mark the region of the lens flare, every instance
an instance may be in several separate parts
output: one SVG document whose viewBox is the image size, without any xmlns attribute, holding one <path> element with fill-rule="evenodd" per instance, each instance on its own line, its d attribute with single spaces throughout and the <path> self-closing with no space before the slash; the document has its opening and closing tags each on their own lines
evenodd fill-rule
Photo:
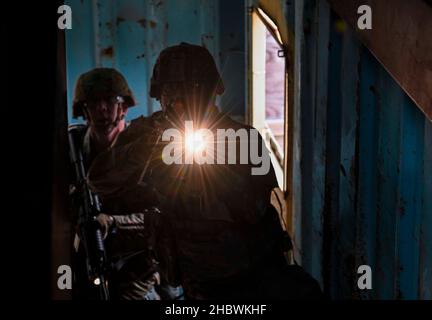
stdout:
<svg viewBox="0 0 432 320">
<path fill-rule="evenodd" d="M 189 153 L 194 154 L 192 153 L 200 152 L 204 150 L 206 146 L 206 142 L 204 137 L 202 133 L 198 132 L 194 132 L 186 135 L 185 140 L 185 147 Z"/>
</svg>

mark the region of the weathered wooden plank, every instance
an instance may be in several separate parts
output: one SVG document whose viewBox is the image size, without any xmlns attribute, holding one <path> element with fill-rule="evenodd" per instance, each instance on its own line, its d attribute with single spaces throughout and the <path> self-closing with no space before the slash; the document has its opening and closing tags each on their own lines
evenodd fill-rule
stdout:
<svg viewBox="0 0 432 320">
<path fill-rule="evenodd" d="M 326 292 L 333 298 L 341 298 L 340 267 L 340 248 L 338 245 L 340 238 L 339 209 L 339 187 L 340 159 L 341 109 L 341 66 L 342 44 L 342 35 L 336 31 L 334 23 L 335 18 L 332 12 L 330 34 L 329 57 L 329 74 L 328 81 L 329 85 L 328 90 L 327 125 L 326 148 L 326 192 L 324 222 L 324 247 L 323 251 L 324 257 L 323 268 L 325 276 L 324 281 L 324 287 Z"/>
<path fill-rule="evenodd" d="M 363 265 L 369 265 L 374 276 L 376 273 L 375 247 L 376 231 L 376 207 L 378 190 L 377 181 L 378 127 L 378 117 L 379 113 L 376 94 L 376 87 L 377 63 L 366 48 L 362 47 L 359 70 L 358 104 L 359 110 L 358 141 L 357 158 L 358 156 L 357 189 L 357 220 L 356 247 L 355 251 L 356 259 L 356 267 Z M 363 290 L 356 294 L 362 299 L 370 299 L 375 298 L 377 291 Z"/>
<path fill-rule="evenodd" d="M 420 245 L 419 241 L 421 216 L 422 212 L 423 180 L 423 168 L 424 118 L 422 114 L 408 97 L 406 97 L 404 103 L 402 111 L 403 119 L 402 123 L 401 142 L 399 187 L 400 193 L 398 205 L 399 207 L 398 262 L 399 272 L 398 283 L 399 297 L 403 299 L 416 299 L 418 292 L 419 260 L 419 249 Z"/>
<path fill-rule="evenodd" d="M 358 74 L 359 54 L 360 46 L 350 29 L 346 29 L 343 36 L 341 63 L 341 85 L 340 89 L 341 99 L 340 148 L 339 169 L 339 214 L 337 220 L 340 235 L 338 246 L 340 265 L 339 273 L 341 284 L 341 294 L 343 298 L 352 298 L 352 293 L 356 290 L 357 282 L 354 278 L 356 268 L 355 264 L 356 216 L 356 175 L 357 173 L 356 162 L 357 127 L 358 115 L 357 109 L 358 99 L 357 91 L 359 78 Z"/>
<path fill-rule="evenodd" d="M 317 41 L 316 26 L 311 22 L 316 20 L 317 9 L 315 0 L 304 1 L 303 17 L 304 29 L 304 55 L 301 62 L 302 66 L 301 101 L 301 129 L 302 151 L 301 158 L 302 190 L 302 202 L 301 223 L 302 243 L 301 247 L 302 265 L 307 271 L 313 274 L 316 267 L 313 265 L 311 255 L 313 248 L 312 238 L 313 224 L 311 219 L 312 215 L 312 180 L 313 158 L 313 133 L 315 93 L 314 91 L 316 78 L 315 73 L 317 68 L 316 63 L 316 49 Z"/>
<path fill-rule="evenodd" d="M 312 175 L 312 210 L 310 219 L 312 226 L 310 253 L 311 262 L 314 266 L 312 274 L 323 286 L 322 271 L 323 225 L 323 218 L 325 202 L 325 185 L 326 153 L 327 108 L 328 78 L 328 48 L 329 40 L 330 10 L 328 4 L 323 1 L 319 1 L 317 5 L 317 16 L 318 22 L 315 27 L 316 39 L 316 48 L 314 80 L 313 85 L 313 119 L 312 134 L 313 138 Z"/>
<path fill-rule="evenodd" d="M 423 164 L 424 166 L 423 181 L 424 185 L 423 196 L 423 211 L 421 223 L 420 246 L 420 272 L 418 282 L 419 280 L 419 299 L 425 299 L 432 300 L 432 220 L 432 122 L 425 118 L 424 150 L 424 160 Z"/>
<path fill-rule="evenodd" d="M 293 181 L 292 196 L 293 200 L 292 225 L 292 239 L 294 247 L 294 259 L 300 264 L 302 264 L 302 230 L 301 226 L 302 216 L 302 167 L 301 163 L 302 159 L 302 126 L 301 122 L 302 118 L 302 86 L 304 81 L 303 72 L 303 64 L 306 54 L 304 43 L 304 19 L 302 18 L 304 13 L 304 0 L 297 0 L 295 3 L 295 16 L 300 18 L 295 19 L 295 27 L 294 31 L 295 35 L 294 74 L 294 99 L 293 122 Z"/>
<path fill-rule="evenodd" d="M 329 0 L 331 7 L 355 28 L 360 39 L 374 54 L 407 93 L 431 121 L 432 119 L 432 79 L 431 75 L 432 69 L 432 43 L 430 39 L 432 32 L 432 6 L 421 0 L 392 0 L 390 5 L 388 1 L 376 0 Z M 358 15 L 357 10 L 360 5 L 369 5 L 372 10 L 372 30 L 358 30 L 357 25 Z"/>
<path fill-rule="evenodd" d="M 377 165 L 377 183 L 378 195 L 376 211 L 377 215 L 376 256 L 376 267 L 374 275 L 374 281 L 376 288 L 376 298 L 383 299 L 392 299 L 396 298 L 396 284 L 397 272 L 396 267 L 397 253 L 397 241 L 396 237 L 398 225 L 398 193 L 400 164 L 399 162 L 401 129 L 400 129 L 404 96 L 403 92 L 383 68 L 379 66 L 376 60 L 372 58 L 379 71 L 377 75 L 377 85 L 370 88 L 376 96 L 376 100 L 379 120 L 379 129 Z M 389 104 L 393 107 L 388 108 Z"/>
<path fill-rule="evenodd" d="M 315 1 L 306 1 L 304 9 L 304 23 L 308 26 L 304 35 L 304 49 L 307 54 L 303 56 L 302 64 L 303 72 L 301 89 L 302 121 L 302 194 L 303 198 L 302 205 L 302 264 L 323 286 L 322 272 L 323 224 L 323 218 L 325 194 L 325 159 L 327 116 L 327 104 L 328 76 L 327 71 L 328 59 L 329 23 L 329 7 L 325 2 Z M 314 19 L 320 23 L 310 24 Z"/>
</svg>

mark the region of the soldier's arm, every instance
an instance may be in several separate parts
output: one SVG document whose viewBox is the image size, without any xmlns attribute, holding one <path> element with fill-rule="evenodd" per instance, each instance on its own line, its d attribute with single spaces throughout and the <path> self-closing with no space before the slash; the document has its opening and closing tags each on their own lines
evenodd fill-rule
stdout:
<svg viewBox="0 0 432 320">
<path fill-rule="evenodd" d="M 251 159 L 251 152 L 249 155 L 249 163 L 245 164 L 237 164 L 227 172 L 226 176 L 229 176 L 230 187 L 226 189 L 225 200 L 228 207 L 239 214 L 238 218 L 250 223 L 259 223 L 267 211 L 271 198 L 271 193 L 272 189 L 278 186 L 273 166 L 272 166 L 269 153 L 261 136 L 256 130 L 250 127 L 250 129 L 255 130 L 255 134 L 250 139 L 250 146 L 256 144 L 259 150 L 258 155 L 263 158 L 261 163 L 256 161 L 260 159 Z M 256 172 L 251 169 L 261 169 Z M 240 154 L 237 153 L 238 159 L 240 159 Z M 236 150 L 240 150 L 239 146 Z M 263 159 L 267 156 L 267 160 Z"/>
<path fill-rule="evenodd" d="M 119 254 L 123 254 L 127 252 L 134 252 L 148 249 L 154 247 L 155 239 L 160 222 L 160 211 L 154 208 L 147 209 L 140 213 L 120 214 L 109 215 L 112 217 L 113 221 L 110 227 L 110 232 L 107 240 L 110 250 L 113 255 Z"/>
<path fill-rule="evenodd" d="M 153 228 L 158 221 L 160 213 L 158 209 L 154 208 L 152 209 L 148 209 L 141 213 L 134 213 L 123 215 L 110 215 L 113 219 L 113 227 L 118 234 L 123 233 L 127 236 L 129 234 L 136 232 L 146 232 Z"/>
</svg>

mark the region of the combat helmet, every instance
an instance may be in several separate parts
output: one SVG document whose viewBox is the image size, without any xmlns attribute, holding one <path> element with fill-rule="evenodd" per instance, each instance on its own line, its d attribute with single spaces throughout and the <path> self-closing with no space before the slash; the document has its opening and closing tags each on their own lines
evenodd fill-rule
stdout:
<svg viewBox="0 0 432 320">
<path fill-rule="evenodd" d="M 126 106 L 131 107 L 136 105 L 136 102 L 132 92 L 124 76 L 118 71 L 112 68 L 95 68 L 81 75 L 76 84 L 73 101 L 72 112 L 73 117 L 76 118 L 80 116 L 84 116 L 83 110 L 83 106 L 86 101 L 93 99 L 104 98 L 112 96 L 121 96 L 124 100 Z"/>
<path fill-rule="evenodd" d="M 205 83 L 213 90 L 215 94 L 222 94 L 224 91 L 223 83 L 213 58 L 209 52 L 205 47 L 190 44 L 182 42 L 178 45 L 166 48 L 160 54 L 154 67 L 150 85 L 150 96 L 160 100 L 162 85 L 169 83 L 190 82 L 201 83 Z"/>
</svg>

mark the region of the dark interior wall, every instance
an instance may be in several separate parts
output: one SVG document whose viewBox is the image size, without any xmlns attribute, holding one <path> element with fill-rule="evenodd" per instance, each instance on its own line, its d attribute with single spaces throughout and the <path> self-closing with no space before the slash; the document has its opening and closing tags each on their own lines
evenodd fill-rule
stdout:
<svg viewBox="0 0 432 320">
<path fill-rule="evenodd" d="M 301 81 L 298 101 L 301 115 L 301 210 L 295 212 L 298 230 L 296 237 L 303 266 L 319 280 L 328 294 L 333 298 L 375 298 L 430 299 L 432 292 L 431 266 L 432 258 L 432 212 L 431 196 L 432 192 L 431 123 L 391 77 L 365 46 L 361 44 L 347 24 L 331 11 L 327 1 L 303 0 L 297 6 L 296 36 L 300 54 L 296 58 L 300 66 Z M 357 285 L 357 267 L 363 264 L 371 266 L 373 274 L 373 290 L 359 291 Z"/>
<path fill-rule="evenodd" d="M 432 80 L 431 76 L 432 70 L 432 43 L 430 35 L 432 31 L 432 7 L 427 5 L 424 0 L 393 0 L 390 5 L 387 1 L 375 0 L 329 0 L 332 8 L 352 26 L 356 28 L 358 19 L 357 8 L 362 5 L 367 5 L 371 8 L 372 22 L 372 29 L 356 30 L 357 37 L 365 44 L 408 95 L 424 113 L 428 119 L 432 121 Z"/>
</svg>

